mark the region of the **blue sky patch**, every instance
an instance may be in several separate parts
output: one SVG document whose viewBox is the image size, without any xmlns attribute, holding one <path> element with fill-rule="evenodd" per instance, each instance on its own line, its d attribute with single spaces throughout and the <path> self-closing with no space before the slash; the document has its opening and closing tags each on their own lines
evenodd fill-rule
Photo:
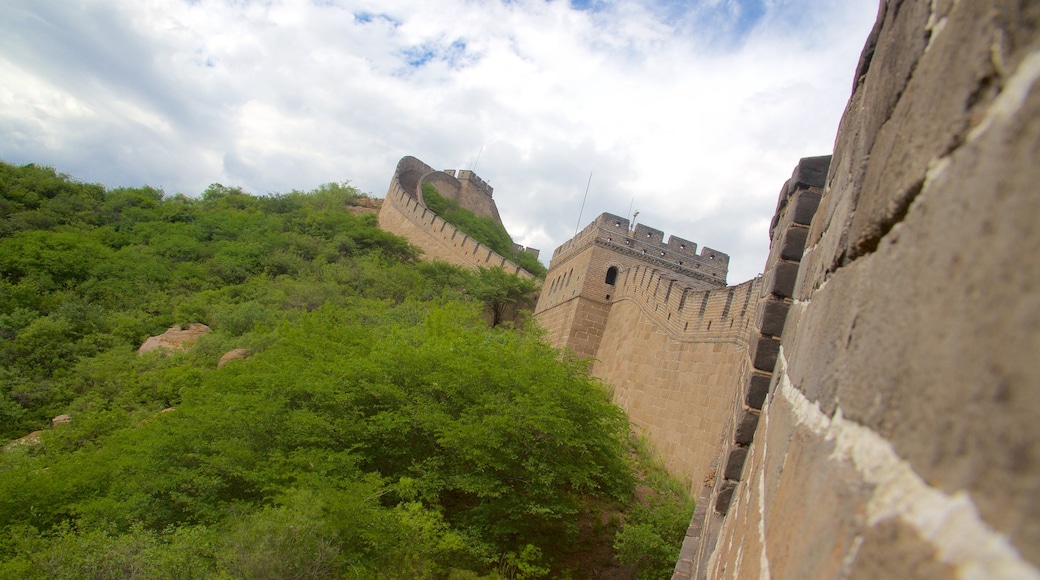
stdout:
<svg viewBox="0 0 1040 580">
<path fill-rule="evenodd" d="M 443 62 L 453 69 L 460 69 L 476 60 L 475 56 L 467 52 L 467 44 L 463 39 L 459 38 L 447 45 L 426 43 L 401 50 L 401 54 L 408 67 L 419 68 L 435 60 Z"/>
<path fill-rule="evenodd" d="M 363 12 L 356 12 L 353 14 L 355 24 L 369 24 L 378 21 L 382 21 L 390 24 L 395 28 L 401 24 L 400 21 L 384 13 L 374 13 L 361 11 Z"/>
<path fill-rule="evenodd" d="M 420 45 L 422 46 L 411 47 L 402 51 L 405 61 L 409 66 L 417 68 L 426 64 L 436 56 L 436 52 L 427 45 Z"/>
<path fill-rule="evenodd" d="M 596 12 L 603 9 L 606 3 L 602 0 L 570 0 L 570 4 L 571 8 L 581 11 Z"/>
</svg>

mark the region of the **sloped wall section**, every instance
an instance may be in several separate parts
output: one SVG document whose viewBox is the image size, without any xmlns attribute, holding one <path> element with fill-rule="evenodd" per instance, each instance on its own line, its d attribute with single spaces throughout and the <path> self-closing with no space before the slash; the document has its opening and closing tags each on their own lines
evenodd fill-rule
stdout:
<svg viewBox="0 0 1040 580">
<path fill-rule="evenodd" d="M 723 440 L 731 406 L 742 378 L 748 374 L 748 332 L 757 304 L 760 278 L 739 285 L 713 290 L 698 290 L 678 283 L 666 272 L 643 266 L 626 271 L 610 309 L 592 373 L 613 386 L 613 398 L 627 413 L 631 422 L 648 435 L 672 472 L 690 480 L 695 490 L 716 479 L 717 451 Z"/>
<path fill-rule="evenodd" d="M 723 434 L 731 401 L 747 369 L 748 328 L 757 304 L 758 279 L 727 288 L 728 255 L 681 238 L 642 224 L 632 227 L 628 219 L 605 213 L 556 250 L 534 315 L 554 346 L 594 359 L 591 373 L 612 385 L 614 398 L 657 447 L 672 471 L 701 486 L 704 479 L 713 479 L 715 455 Z"/>
<path fill-rule="evenodd" d="M 694 522 L 703 538 L 696 556 L 677 567 L 675 578 L 1040 578 L 1040 438 L 1035 424 L 1040 414 L 1040 380 L 1034 367 L 1040 348 L 1040 163 L 1040 3 L 1004 0 L 884 0 L 857 71 L 854 92 L 842 120 L 819 209 L 804 233 L 805 245 L 756 430 L 737 468 L 730 501 L 700 506 L 714 515 Z"/>
<path fill-rule="evenodd" d="M 404 237 L 411 243 L 421 248 L 427 258 L 435 259 L 466 267 L 501 267 L 506 271 L 530 279 L 536 278 L 518 265 L 468 236 L 438 216 L 423 203 L 421 189 L 424 182 L 436 183 L 441 191 L 448 192 L 448 196 L 463 203 L 472 196 L 478 198 L 484 196 L 489 204 L 472 206 L 481 210 L 474 213 L 492 217 L 500 222 L 497 209 L 491 199 L 491 188 L 469 171 L 460 171 L 466 181 L 461 183 L 452 173 L 436 171 L 418 159 L 409 156 L 401 159 L 395 171 L 379 214 L 379 226 L 383 229 Z"/>
</svg>

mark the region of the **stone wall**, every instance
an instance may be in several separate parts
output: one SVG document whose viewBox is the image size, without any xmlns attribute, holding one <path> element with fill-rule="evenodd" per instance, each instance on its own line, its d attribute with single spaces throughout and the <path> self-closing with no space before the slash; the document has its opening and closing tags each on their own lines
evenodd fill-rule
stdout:
<svg viewBox="0 0 1040 580">
<path fill-rule="evenodd" d="M 681 560 L 675 577 L 872 578 L 907 577 L 1040 578 L 1040 431 L 1040 380 L 1033 367 L 1040 349 L 1040 123 L 1040 3 L 1003 0 L 884 0 L 856 74 L 854 91 L 841 123 L 823 194 L 811 226 L 790 235 L 806 240 L 791 298 L 778 300 L 788 309 L 756 431 L 733 475 L 732 501 L 704 503 L 690 533 L 708 539 L 718 529 L 718 542 L 703 541 L 686 568 Z M 780 260 L 771 275 L 790 280 L 790 262 Z M 783 251 L 784 241 L 775 237 L 770 261 Z"/>
<path fill-rule="evenodd" d="M 776 212 L 770 228 L 771 249 L 764 268 L 763 282 L 759 286 L 753 321 L 746 335 L 749 346 L 745 370 L 734 385 L 741 385 L 742 389 L 732 388 L 735 397 L 729 400 L 714 461 L 719 471 L 718 476 L 705 482 L 698 496 L 697 507 L 683 544 L 675 575 L 676 580 L 693 577 L 696 562 L 702 577 L 707 557 L 715 547 L 720 527 L 732 501 L 760 421 L 762 409 L 780 350 L 780 340 L 793 299 L 797 275 L 811 222 L 818 208 L 831 156 L 803 158 L 781 190 Z"/>
<path fill-rule="evenodd" d="M 625 409 L 631 422 L 641 428 L 661 453 L 670 471 L 686 479 L 697 489 L 716 478 L 717 451 L 723 438 L 732 402 L 742 378 L 748 374 L 747 335 L 756 306 L 760 280 L 756 278 L 741 285 L 714 290 L 696 290 L 676 283 L 664 272 L 643 266 L 625 271 L 615 296 L 591 373 L 612 385 L 614 400 Z"/>
<path fill-rule="evenodd" d="M 442 185 L 456 179 L 444 172 L 435 171 L 414 157 L 405 157 L 398 164 L 379 214 L 379 227 L 403 237 L 413 244 L 422 249 L 426 258 L 439 260 L 467 267 L 501 267 L 507 271 L 531 279 L 535 277 L 516 264 L 468 236 L 438 216 L 421 202 L 421 184 L 428 180 Z M 497 208 L 494 214 L 497 219 Z"/>
<path fill-rule="evenodd" d="M 612 304 L 616 299 L 622 279 L 639 270 L 645 279 L 649 268 L 666 275 L 669 284 L 683 284 L 687 292 L 724 287 L 728 268 L 728 255 L 706 247 L 698 253 L 696 244 L 673 235 L 666 240 L 662 231 L 640 224 L 631 229 L 627 219 L 604 212 L 573 238 L 556 249 L 534 314 L 541 326 L 547 330 L 550 343 L 559 348 L 566 348 L 581 356 L 596 357 Z"/>
</svg>

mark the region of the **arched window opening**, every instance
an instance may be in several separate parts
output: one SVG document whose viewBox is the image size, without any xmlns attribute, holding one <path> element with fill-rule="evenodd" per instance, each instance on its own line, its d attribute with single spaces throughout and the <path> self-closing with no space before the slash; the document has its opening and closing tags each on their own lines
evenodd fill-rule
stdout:
<svg viewBox="0 0 1040 580">
<path fill-rule="evenodd" d="M 605 279 L 605 283 L 609 285 L 615 285 L 618 272 L 618 268 L 612 265 L 607 271 Z"/>
</svg>

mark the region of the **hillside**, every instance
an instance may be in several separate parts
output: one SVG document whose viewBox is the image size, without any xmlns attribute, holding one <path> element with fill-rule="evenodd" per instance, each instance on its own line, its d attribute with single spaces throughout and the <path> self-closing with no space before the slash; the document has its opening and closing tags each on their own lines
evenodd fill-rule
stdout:
<svg viewBox="0 0 1040 580">
<path fill-rule="evenodd" d="M 671 566 L 692 507 L 678 486 L 650 462 L 652 451 L 631 452 L 628 421 L 580 361 L 567 359 L 545 344 L 537 330 L 488 325 L 485 315 L 516 297 L 516 278 L 495 270 L 471 271 L 442 263 L 420 261 L 418 249 L 376 227 L 371 201 L 345 183 L 261 197 L 215 183 L 197 199 L 145 187 L 111 189 L 77 182 L 46 167 L 0 165 L 0 439 L 8 441 L 0 455 L 0 578 L 73 577 L 245 577 L 482 578 L 591 577 L 610 568 L 616 577 L 654 577 Z M 183 350 L 137 351 L 148 336 L 188 328 L 200 331 Z M 612 542 L 630 567 L 614 564 Z M 217 364 L 232 351 L 239 360 Z"/>
</svg>

